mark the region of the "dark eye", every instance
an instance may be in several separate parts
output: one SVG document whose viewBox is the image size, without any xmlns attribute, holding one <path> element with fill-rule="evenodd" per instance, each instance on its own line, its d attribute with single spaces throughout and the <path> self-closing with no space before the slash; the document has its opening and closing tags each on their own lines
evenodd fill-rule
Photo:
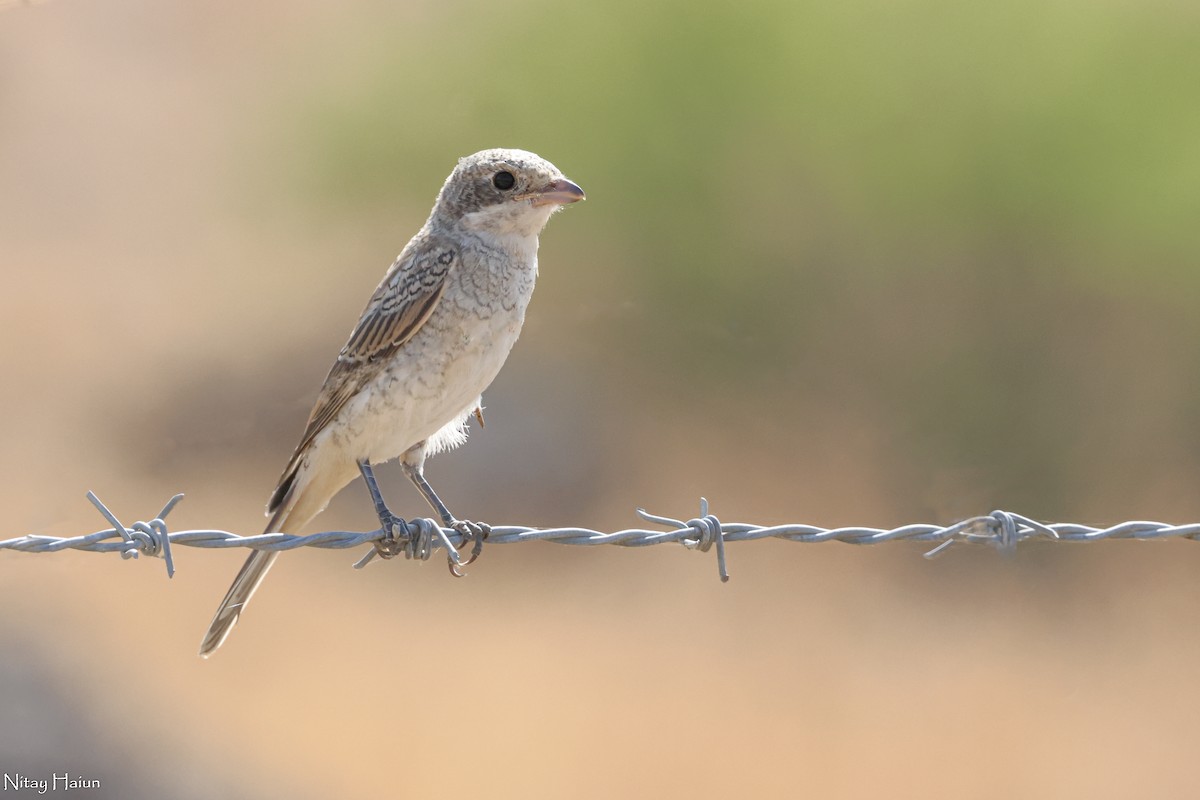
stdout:
<svg viewBox="0 0 1200 800">
<path fill-rule="evenodd" d="M 513 188 L 516 182 L 515 178 L 512 173 L 505 171 L 500 171 L 494 175 L 492 182 L 495 187 L 503 192 Z"/>
</svg>

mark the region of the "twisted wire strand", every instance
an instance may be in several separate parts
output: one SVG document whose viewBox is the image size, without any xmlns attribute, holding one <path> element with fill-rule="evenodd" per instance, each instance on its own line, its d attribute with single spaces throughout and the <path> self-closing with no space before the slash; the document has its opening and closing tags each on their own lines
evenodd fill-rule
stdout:
<svg viewBox="0 0 1200 800">
<path fill-rule="evenodd" d="M 642 520 L 662 526 L 667 530 L 629 529 L 608 533 L 580 527 L 538 528 L 519 526 L 493 526 L 486 540 L 490 545 L 542 540 L 567 545 L 640 547 L 674 542 L 705 553 L 715 546 L 721 581 L 729 580 L 725 560 L 725 543 L 773 538 L 810 544 L 834 541 L 862 545 L 908 540 L 935 544 L 925 557 L 933 557 L 953 543 L 984 544 L 1009 553 L 1022 542 L 1034 539 L 1079 543 L 1116 539 L 1154 540 L 1171 538 L 1200 539 L 1200 523 L 1177 525 L 1153 521 L 1129 521 L 1102 528 L 1072 523 L 1043 523 L 1018 514 L 999 510 L 944 526 L 932 524 L 911 524 L 892 529 L 856 527 L 825 528 L 804 524 L 758 525 L 746 523 L 722 523 L 708 511 L 708 502 L 701 497 L 700 516 L 686 521 L 636 510 Z M 427 517 L 408 521 L 387 532 L 380 529 L 364 532 L 330 531 L 302 536 L 278 533 L 243 536 L 220 530 L 168 531 L 164 519 L 184 495 L 174 495 L 154 519 L 127 527 L 90 491 L 87 497 L 113 527 L 86 535 L 66 538 L 31 535 L 0 541 L 0 550 L 40 553 L 74 550 L 121 553 L 122 558 L 136 558 L 142 554 L 165 559 L 169 578 L 174 572 L 172 546 L 215 548 L 247 547 L 262 550 L 289 550 L 305 547 L 342 550 L 371 544 L 372 550 L 354 566 L 362 567 L 377 555 L 387 558 L 404 552 L 405 557 L 427 561 L 437 549 L 447 549 L 452 563 L 459 563 L 455 550 L 471 540 L 458 530 L 442 527 Z"/>
</svg>

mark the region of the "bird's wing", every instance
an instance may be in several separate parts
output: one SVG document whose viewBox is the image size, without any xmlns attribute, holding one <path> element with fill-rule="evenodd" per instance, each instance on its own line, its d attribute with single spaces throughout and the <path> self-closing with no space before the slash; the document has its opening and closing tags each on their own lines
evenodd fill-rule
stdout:
<svg viewBox="0 0 1200 800">
<path fill-rule="evenodd" d="M 427 241 L 405 249 L 393 264 L 370 299 L 357 325 L 339 354 L 325 381 L 308 421 L 304 434 L 280 480 L 268 506 L 269 513 L 282 502 L 291 486 L 301 457 L 315 438 L 358 391 L 377 375 L 383 361 L 413 337 L 430 316 L 444 292 L 447 275 L 460 259 L 457 249 L 447 244 Z"/>
</svg>

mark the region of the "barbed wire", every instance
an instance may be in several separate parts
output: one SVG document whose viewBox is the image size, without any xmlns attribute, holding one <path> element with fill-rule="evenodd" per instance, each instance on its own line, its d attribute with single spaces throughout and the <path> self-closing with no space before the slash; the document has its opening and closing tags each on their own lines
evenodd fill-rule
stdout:
<svg viewBox="0 0 1200 800">
<path fill-rule="evenodd" d="M 893 541 L 915 541 L 936 544 L 925 556 L 931 559 L 953 543 L 990 545 L 1003 552 L 1012 552 L 1019 543 L 1032 539 L 1079 543 L 1118 539 L 1151 540 L 1171 538 L 1200 539 L 1200 523 L 1176 525 L 1152 521 L 1130 521 L 1103 528 L 1071 523 L 1042 523 L 1018 514 L 999 510 L 944 526 L 932 524 L 911 524 L 891 529 L 856 527 L 825 528 L 798 523 L 767 526 L 744 523 L 723 523 L 709 512 L 707 500 L 701 497 L 700 516 L 686 521 L 636 510 L 644 521 L 663 526 L 668 530 L 629 529 L 608 533 L 582 528 L 535 528 L 520 526 L 495 526 L 488 528 L 488 544 L 545 541 L 568 545 L 640 547 L 675 542 L 704 553 L 715 547 L 721 581 L 727 581 L 725 543 L 772 538 L 811 544 L 834 541 L 856 545 L 877 544 Z M 168 531 L 164 519 L 183 497 L 180 493 L 170 499 L 155 518 L 125 527 L 93 492 L 86 496 L 113 527 L 90 534 L 67 538 L 31 535 L 0 541 L 0 549 L 40 554 L 73 549 L 92 552 L 118 552 L 126 559 L 145 555 L 164 558 L 169 578 L 175 574 L 172 546 L 219 548 L 247 547 L 260 550 L 289 550 L 305 547 L 341 550 L 370 544 L 373 548 L 353 566 L 361 569 L 377 555 L 388 558 L 401 554 L 410 559 L 428 560 L 437 549 L 445 549 L 451 565 L 462 565 L 457 550 L 471 540 L 456 529 L 441 527 L 432 519 L 398 520 L 391 531 L 380 529 L 364 532 L 330 531 L 302 536 L 278 533 L 243 536 L 220 530 Z"/>
</svg>

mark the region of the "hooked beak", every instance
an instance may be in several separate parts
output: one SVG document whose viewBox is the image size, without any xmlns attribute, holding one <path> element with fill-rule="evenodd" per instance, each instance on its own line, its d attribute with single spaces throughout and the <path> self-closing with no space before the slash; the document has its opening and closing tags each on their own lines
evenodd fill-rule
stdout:
<svg viewBox="0 0 1200 800">
<path fill-rule="evenodd" d="M 540 189 L 530 192 L 527 196 L 533 206 L 558 205 L 565 205 L 586 199 L 584 191 L 576 184 L 565 178 L 560 178 Z"/>
</svg>

